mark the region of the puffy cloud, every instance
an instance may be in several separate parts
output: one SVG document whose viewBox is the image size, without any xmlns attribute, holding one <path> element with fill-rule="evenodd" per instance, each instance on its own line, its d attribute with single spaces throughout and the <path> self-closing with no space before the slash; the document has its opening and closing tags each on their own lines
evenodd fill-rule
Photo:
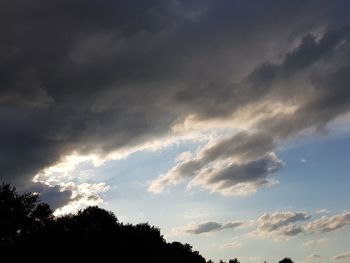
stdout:
<svg viewBox="0 0 350 263">
<path fill-rule="evenodd" d="M 277 181 L 269 177 L 277 171 L 283 166 L 283 162 L 277 158 L 277 157 L 273 152 L 259 159 L 244 163 L 236 163 L 220 164 L 217 166 L 207 168 L 202 171 L 191 181 L 190 185 L 198 185 L 213 192 L 218 192 L 224 195 L 248 195 L 256 192 L 260 188 L 264 186 L 270 186 L 277 183 Z"/>
<path fill-rule="evenodd" d="M 350 252 L 346 252 L 341 254 L 340 254 L 333 257 L 332 259 L 333 261 L 342 260 L 346 260 L 350 258 Z"/>
<path fill-rule="evenodd" d="M 3 0 L 0 5 L 0 28 L 3 33 L 0 37 L 0 155 L 1 179 L 15 184 L 24 189 L 30 184 L 33 176 L 50 167 L 54 167 L 74 152 L 82 156 L 93 154 L 104 156 L 116 151 L 140 146 L 154 140 L 187 132 L 186 123 L 198 127 L 231 129 L 229 138 L 217 140 L 203 149 L 193 158 L 179 163 L 151 185 L 150 191 L 159 192 L 169 185 L 176 184 L 187 178 L 207 189 L 225 194 L 243 194 L 255 192 L 258 188 L 274 183 L 267 177 L 280 168 L 281 162 L 270 156 L 280 141 L 300 134 L 307 129 L 321 129 L 337 117 L 348 112 L 350 108 L 349 84 L 349 29 L 346 22 L 349 3 L 321 1 L 298 1 L 280 2 L 270 1 L 247 3 L 232 1 L 139 1 L 135 4 L 116 1 L 45 1 Z M 239 133 L 236 129 L 249 126 L 249 133 Z"/>
<path fill-rule="evenodd" d="M 99 204 L 103 202 L 102 197 L 101 199 L 101 194 L 109 190 L 109 186 L 104 183 L 88 184 L 90 183 L 75 184 L 71 182 L 66 184 L 62 184 L 61 188 L 71 191 L 72 193 L 71 199 L 63 206 L 56 209 L 55 214 L 56 215 L 71 213 L 83 208 L 86 206 L 91 206 Z"/>
<path fill-rule="evenodd" d="M 297 235 L 303 232 L 303 228 L 301 225 L 297 225 L 296 223 L 303 222 L 310 219 L 312 217 L 304 212 L 292 212 L 290 211 L 286 212 L 265 213 L 256 220 L 257 229 L 249 235 L 264 238 L 270 237 L 279 238 L 292 237 Z"/>
<path fill-rule="evenodd" d="M 289 237 L 297 235 L 301 233 L 308 234 L 308 235 L 315 234 L 330 232 L 344 227 L 350 224 L 350 212 L 346 212 L 342 214 L 335 215 L 331 217 L 323 217 L 302 225 L 300 224 L 296 224 L 297 222 L 301 223 L 310 219 L 312 217 L 303 212 L 277 212 L 272 214 L 266 213 L 257 219 L 256 223 L 258 228 L 250 235 L 255 235 L 261 237 L 267 237 L 271 236 L 280 237 Z M 314 244 L 319 244 L 327 241 L 327 238 L 317 240 L 313 240 L 305 242 L 304 245 L 307 246 Z"/>
<path fill-rule="evenodd" d="M 305 226 L 305 231 L 308 233 L 321 233 L 330 232 L 344 227 L 348 225 L 350 225 L 350 212 L 344 212 L 346 213 L 336 215 L 329 217 L 325 216 L 317 220 L 311 222 Z"/>
<path fill-rule="evenodd" d="M 207 222 L 196 223 L 192 223 L 180 228 L 175 228 L 171 231 L 176 235 L 193 234 L 200 234 L 213 232 L 225 229 L 229 229 L 233 228 L 244 227 L 248 225 L 248 222 L 240 221 L 235 221 L 223 223 L 221 223 L 213 221 L 205 221 Z"/>
<path fill-rule="evenodd" d="M 245 132 L 241 132 L 229 138 L 225 139 L 219 139 L 209 144 L 197 153 L 196 157 L 180 162 L 165 174 L 152 182 L 149 188 L 151 192 L 158 193 L 162 192 L 168 186 L 177 184 L 187 179 L 191 180 L 188 186 L 193 186 L 198 185 L 213 192 L 219 192 L 224 195 L 245 195 L 253 193 L 263 186 L 269 186 L 275 184 L 277 181 L 269 177 L 283 166 L 283 162 L 273 153 L 268 151 L 273 150 L 273 143 L 268 135 L 258 134 L 249 134 Z"/>
</svg>

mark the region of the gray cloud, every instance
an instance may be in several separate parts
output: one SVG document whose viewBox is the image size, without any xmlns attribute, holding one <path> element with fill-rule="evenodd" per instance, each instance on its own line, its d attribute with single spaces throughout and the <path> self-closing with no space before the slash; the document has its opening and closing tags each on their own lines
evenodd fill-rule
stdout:
<svg viewBox="0 0 350 263">
<path fill-rule="evenodd" d="M 302 233 L 309 235 L 324 233 L 330 232 L 344 227 L 350 224 L 350 212 L 346 212 L 342 214 L 335 215 L 331 217 L 327 217 L 325 216 L 305 224 L 295 224 L 298 223 L 305 222 L 312 217 L 303 212 L 277 212 L 275 213 L 266 213 L 257 219 L 257 229 L 251 234 L 265 238 L 270 236 L 277 237 L 288 237 L 295 236 Z M 303 244 L 307 246 L 314 244 L 319 244 L 328 240 L 326 239 L 320 239 L 316 240 L 312 240 Z"/>
<path fill-rule="evenodd" d="M 252 234 L 263 237 L 274 236 L 279 237 L 288 237 L 297 235 L 302 233 L 309 235 L 316 234 L 325 233 L 337 230 L 345 227 L 350 224 L 350 212 L 346 212 L 342 214 L 338 214 L 330 217 L 325 216 L 319 219 L 314 220 L 308 223 L 302 225 L 300 224 L 295 224 L 298 222 L 303 222 L 308 220 L 312 217 L 303 212 L 283 212 L 279 213 L 266 213 L 257 219 L 257 229 Z M 327 241 L 327 239 L 321 239 L 317 240 L 312 240 L 303 244 L 306 246 L 313 244 L 319 244 L 323 242 Z"/>
<path fill-rule="evenodd" d="M 265 213 L 256 220 L 257 227 L 255 231 L 251 233 L 251 235 L 260 237 L 264 238 L 271 237 L 271 236 L 276 238 L 285 237 L 292 237 L 304 232 L 302 225 L 295 224 L 297 223 L 305 221 L 310 219 L 312 217 L 303 212 L 293 212 L 289 211 L 287 212 Z"/>
<path fill-rule="evenodd" d="M 51 205 L 49 206 L 54 210 L 67 204 L 71 201 L 72 201 L 72 191 L 70 190 L 65 190 L 61 188 L 61 187 L 57 185 L 53 187 L 48 186 L 40 183 L 34 183 L 28 190 L 28 191 L 39 192 L 40 194 L 40 200 Z"/>
<path fill-rule="evenodd" d="M 333 119 L 349 111 L 350 101 L 347 87 L 348 79 L 348 65 L 341 57 L 340 53 L 344 52 L 347 54 L 347 39 L 350 31 L 347 25 L 340 24 L 336 27 L 328 26 L 325 32 L 319 39 L 314 35 L 310 33 L 301 38 L 299 45 L 285 55 L 280 63 L 266 62 L 257 67 L 241 82 L 232 86 L 231 90 L 237 89 L 241 91 L 239 98 L 244 100 L 243 105 L 237 104 L 241 106 L 248 105 L 255 110 L 260 108 L 262 101 L 273 103 L 280 102 L 285 104 L 285 110 L 276 113 L 265 107 L 265 113 L 257 120 L 253 126 L 258 131 L 252 134 L 238 133 L 230 138 L 218 142 L 213 146 L 199 152 L 199 158 L 178 164 L 170 170 L 165 177 L 161 177 L 150 186 L 150 191 L 159 192 L 168 185 L 174 184 L 188 177 L 200 177 L 200 170 L 210 162 L 219 161 L 230 156 L 242 159 L 257 158 L 272 151 L 279 141 L 302 134 L 307 129 L 322 130 Z M 218 170 L 219 175 L 206 181 L 209 182 L 229 174 L 234 181 L 235 172 L 235 165 L 232 169 Z M 205 182 L 204 187 L 213 190 L 209 184 Z M 235 108 L 230 106 L 230 113 L 235 112 Z M 252 192 L 260 187 L 257 185 Z M 224 186 L 226 181 L 221 182 Z M 245 101 L 246 96 L 249 100 Z"/>
<path fill-rule="evenodd" d="M 283 164 L 274 154 L 269 154 L 259 159 L 239 164 L 234 163 L 224 167 L 215 167 L 215 169 L 208 168 L 199 174 L 191 183 L 195 185 L 200 185 L 203 187 L 215 192 L 220 192 L 225 195 L 244 195 L 253 193 L 263 186 L 268 186 L 277 182 L 269 176 L 281 168 Z"/>
<path fill-rule="evenodd" d="M 331 217 L 324 217 L 309 222 L 312 216 L 304 212 L 285 211 L 287 212 L 273 212 L 275 213 L 266 212 L 255 220 L 241 220 L 223 223 L 212 221 L 208 221 L 197 223 L 191 223 L 185 226 L 172 229 L 173 233 L 178 235 L 187 234 L 199 234 L 213 232 L 233 228 L 255 227 L 253 231 L 246 234 L 247 237 L 260 238 L 287 239 L 299 235 L 299 234 L 312 235 L 334 231 L 342 228 L 350 224 L 349 216 L 350 212 L 346 212 L 342 214 L 338 214 Z M 327 242 L 328 238 L 320 238 L 322 239 L 310 240 L 303 243 L 303 246 L 318 245 Z"/>
<path fill-rule="evenodd" d="M 213 232 L 218 231 L 225 229 L 233 228 L 242 227 L 247 225 L 247 222 L 241 221 L 237 221 L 222 223 L 220 223 L 212 221 L 206 221 L 208 222 L 194 223 L 190 224 L 181 228 L 176 228 L 172 230 L 172 232 L 178 235 L 187 234 L 200 234 Z"/>
<path fill-rule="evenodd" d="M 333 257 L 332 260 L 336 261 L 337 260 L 344 260 L 350 258 L 350 252 L 346 252 L 344 253 L 343 253 Z"/>
<path fill-rule="evenodd" d="M 225 139 L 219 139 L 206 147 L 199 152 L 195 158 L 181 162 L 174 167 L 166 174 L 162 176 L 151 184 L 150 191 L 155 192 L 160 192 L 169 185 L 175 184 L 186 178 L 190 178 L 194 177 L 193 182 L 206 186 L 213 185 L 220 183 L 220 188 L 229 188 L 241 183 L 248 183 L 255 184 L 256 188 L 268 184 L 267 176 L 275 172 L 282 166 L 282 162 L 272 154 L 266 154 L 273 149 L 274 144 L 271 137 L 261 133 L 255 134 L 249 134 L 246 132 L 241 132 Z M 229 161 L 224 166 L 212 168 L 210 165 L 220 162 Z M 240 164 L 233 163 L 238 160 Z M 266 156 L 261 158 L 265 154 Z"/>
<path fill-rule="evenodd" d="M 299 1 L 281 2 L 269 1 L 248 3 L 239 1 L 132 1 L 125 3 L 118 1 L 43 1 L 4 0 L 0 5 L 0 86 L 0 155 L 1 179 L 25 188 L 38 171 L 56 163 L 71 151 L 107 153 L 113 150 L 138 145 L 159 137 L 168 135 L 172 127 L 193 115 L 197 121 L 226 120 L 239 114 L 242 108 L 248 108 L 251 114 L 258 111 L 263 115 L 254 124 L 255 135 L 240 133 L 226 140 L 219 140 L 216 145 L 203 151 L 198 159 L 177 166 L 178 176 L 187 175 L 195 176 L 203 167 L 203 162 L 217 162 L 227 158 L 242 158 L 246 164 L 246 171 L 257 169 L 257 175 L 245 171 L 248 180 L 256 185 L 266 185 L 266 171 L 261 172 L 256 166 L 275 147 L 279 140 L 296 135 L 309 127 L 320 129 L 336 117 L 350 110 L 349 81 L 349 31 L 346 12 L 349 2 Z M 214 176 L 205 182 L 212 185 L 219 177 L 223 186 L 243 182 L 243 165 L 228 165 L 210 173 Z M 277 102 L 284 105 L 294 105 L 296 110 L 271 113 L 267 108 Z M 233 171 L 239 175 L 229 180 Z"/>
</svg>

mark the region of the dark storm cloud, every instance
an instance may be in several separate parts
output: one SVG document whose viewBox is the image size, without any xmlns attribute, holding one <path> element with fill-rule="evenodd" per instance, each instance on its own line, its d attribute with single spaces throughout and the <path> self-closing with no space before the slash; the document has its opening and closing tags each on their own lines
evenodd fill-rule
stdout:
<svg viewBox="0 0 350 263">
<path fill-rule="evenodd" d="M 263 148 L 270 149 L 277 138 L 285 138 L 311 126 L 322 126 L 339 115 L 348 111 L 350 98 L 347 87 L 349 75 L 348 12 L 350 4 L 346 1 L 250 1 L 110 1 L 78 0 L 74 1 L 4 0 L 0 5 L 0 155 L 1 179 L 23 186 L 41 169 L 55 163 L 63 156 L 75 150 L 83 153 L 92 152 L 106 152 L 126 146 L 133 146 L 168 133 L 173 124 L 191 115 L 203 120 L 227 117 L 243 107 L 266 100 L 273 100 L 282 102 L 303 99 L 294 115 L 281 115 L 259 122 L 258 129 L 264 134 L 271 134 L 271 138 L 263 138 L 260 142 Z M 214 151 L 206 153 L 210 159 L 234 154 L 236 142 L 228 141 L 229 146 L 225 149 L 219 145 L 223 152 Z M 319 37 L 315 35 L 321 28 L 325 33 Z"/>
</svg>

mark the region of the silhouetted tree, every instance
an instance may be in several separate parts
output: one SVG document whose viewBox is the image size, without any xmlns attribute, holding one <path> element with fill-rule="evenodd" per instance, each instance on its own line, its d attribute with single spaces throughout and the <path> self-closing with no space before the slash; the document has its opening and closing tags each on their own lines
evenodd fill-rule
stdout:
<svg viewBox="0 0 350 263">
<path fill-rule="evenodd" d="M 231 260 L 230 258 L 229 263 L 240 263 L 238 259 L 236 258 L 232 259 Z"/>
<path fill-rule="evenodd" d="M 293 261 L 289 258 L 285 258 L 280 261 L 278 262 L 281 263 L 293 263 Z"/>
<path fill-rule="evenodd" d="M 38 252 L 43 251 L 47 254 L 55 255 L 55 259 L 66 259 L 65 255 L 69 255 L 70 259 L 89 260 L 96 258 L 100 261 L 114 259 L 118 262 L 124 261 L 128 262 L 177 263 L 206 263 L 205 259 L 196 251 L 193 251 L 191 245 L 178 242 L 167 243 L 158 228 L 145 223 L 135 225 L 119 223 L 116 216 L 112 213 L 96 206 L 90 207 L 79 211 L 75 214 L 70 214 L 59 217 L 54 217 L 49 206 L 40 202 L 38 195 L 30 193 L 21 195 L 16 193 L 16 188 L 4 183 L 0 188 L 0 250 L 4 255 L 18 255 L 18 251 L 25 255 L 27 259 L 37 259 Z"/>
<path fill-rule="evenodd" d="M 52 211 L 48 205 L 40 202 L 38 195 L 33 193 L 18 194 L 15 187 L 8 184 L 3 183 L 0 187 L 0 246 L 5 247 L 9 246 L 19 239 L 27 235 L 31 235 L 33 231 L 36 231 L 44 226 L 47 222 L 53 218 Z"/>
</svg>

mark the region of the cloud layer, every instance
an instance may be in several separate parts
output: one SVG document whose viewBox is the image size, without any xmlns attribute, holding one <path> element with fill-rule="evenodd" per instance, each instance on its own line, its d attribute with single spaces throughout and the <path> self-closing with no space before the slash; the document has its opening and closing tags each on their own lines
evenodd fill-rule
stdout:
<svg viewBox="0 0 350 263">
<path fill-rule="evenodd" d="M 181 162 L 151 184 L 150 190 L 156 192 L 187 179 L 192 180 L 192 184 L 226 195 L 252 193 L 277 181 L 269 177 L 281 168 L 282 161 L 272 153 L 280 141 L 300 135 L 306 130 L 322 130 L 331 121 L 350 110 L 349 77 L 349 32 L 347 13 L 350 3 L 342 1 L 291 1 L 287 2 L 255 1 L 248 3 L 240 1 L 131 1 L 127 3 L 116 1 L 45 1 L 3 0 L 0 5 L 0 92 L 0 155 L 1 179 L 15 184 L 24 189 L 35 189 L 30 179 L 42 170 L 55 165 L 74 151 L 81 155 L 96 154 L 102 158 L 112 152 L 142 145 L 171 136 L 181 137 L 192 130 L 229 129 L 228 136 L 211 141 L 191 159 Z M 66 200 L 67 194 L 62 185 L 50 185 Z"/>
</svg>

